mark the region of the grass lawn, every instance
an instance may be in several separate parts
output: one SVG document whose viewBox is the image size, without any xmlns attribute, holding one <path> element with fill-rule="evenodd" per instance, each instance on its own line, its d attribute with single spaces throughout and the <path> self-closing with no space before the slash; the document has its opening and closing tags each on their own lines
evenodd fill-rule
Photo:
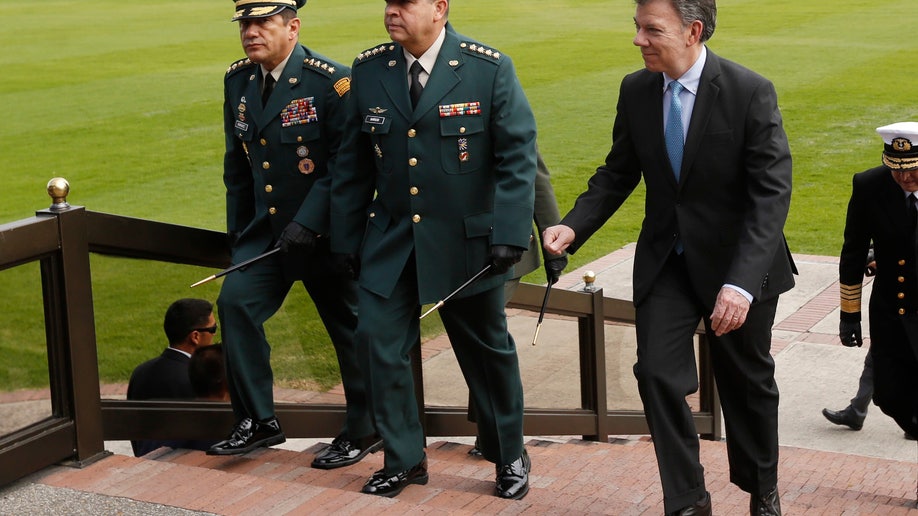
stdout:
<svg viewBox="0 0 918 516">
<path fill-rule="evenodd" d="M 227 65 L 242 55 L 230 1 L 193 2 L 168 0 L 146 2 L 51 0 L 25 8 L 23 3 L 0 3 L 0 62 L 4 70 L 0 100 L 9 115 L 0 127 L 0 224 L 24 218 L 49 205 L 44 184 L 60 175 L 71 181 L 70 203 L 94 210 L 218 230 L 224 229 L 224 189 L 222 183 L 222 77 Z M 795 161 L 794 194 L 786 233 L 793 252 L 834 255 L 839 251 L 851 174 L 879 164 L 881 142 L 874 128 L 897 121 L 918 120 L 918 81 L 913 80 L 910 64 L 918 61 L 918 48 L 910 40 L 914 0 L 810 0 L 806 2 L 722 0 L 711 50 L 760 72 L 775 83 Z M 632 1 L 586 0 L 465 0 L 453 2 L 451 18 L 457 30 L 497 48 L 513 58 L 539 123 L 540 147 L 551 170 L 562 213 L 568 210 L 607 151 L 621 76 L 642 66 L 639 51 L 632 46 L 634 9 Z M 166 306 L 178 297 L 197 296 L 215 300 L 220 282 L 189 291 L 188 284 L 213 272 L 200 268 L 94 256 L 92 262 L 100 368 L 104 382 L 125 381 L 136 364 L 158 354 L 166 342 L 160 325 Z M 0 272 L 0 390 L 47 385 L 39 268 L 34 264 Z M 283 309 L 267 325 L 279 385 L 328 387 L 338 382 L 337 367 L 329 341 L 303 288 L 295 286 Z M 376 0 L 311 0 L 302 11 L 301 42 L 347 65 L 359 51 L 387 39 L 382 23 L 383 2 Z M 574 268 L 637 239 L 644 202 L 640 189 L 571 262 Z M 528 280 L 541 283 L 543 274 L 535 273 Z M 437 332 L 434 319 L 424 333 Z"/>
</svg>

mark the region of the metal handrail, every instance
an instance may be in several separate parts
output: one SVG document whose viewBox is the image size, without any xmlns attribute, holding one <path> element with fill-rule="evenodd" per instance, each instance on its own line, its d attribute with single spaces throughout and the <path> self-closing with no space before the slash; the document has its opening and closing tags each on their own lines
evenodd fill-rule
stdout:
<svg viewBox="0 0 918 516">
<path fill-rule="evenodd" d="M 83 466 L 105 456 L 104 441 L 146 438 L 221 438 L 234 421 L 229 404 L 209 402 L 104 400 L 100 398 L 89 255 L 94 253 L 219 268 L 230 265 L 229 250 L 222 232 L 89 211 L 84 208 L 58 205 L 39 212 L 32 218 L 0 226 L 0 270 L 36 261 L 41 265 L 52 404 L 52 417 L 0 438 L 0 486 L 59 461 Z M 588 439 L 605 440 L 610 435 L 648 433 L 642 411 L 607 410 L 606 392 L 604 322 L 634 323 L 634 312 L 630 302 L 603 297 L 602 291 L 587 293 L 560 290 L 552 295 L 545 309 L 549 313 L 578 318 L 581 395 L 581 407 L 566 409 L 525 409 L 524 428 L 527 435 L 581 435 Z M 344 406 L 331 404 L 281 404 L 276 408 L 289 437 L 330 437 L 336 435 L 345 420 Z M 429 436 L 475 435 L 475 426 L 466 419 L 466 407 L 423 406 L 423 372 L 419 348 L 414 356 L 425 430 Z M 718 439 L 721 433 L 719 408 L 711 374 L 707 349 L 701 336 L 701 411 L 695 414 L 696 425 L 703 436 Z M 522 283 L 508 306 L 537 312 L 541 306 L 545 287 Z"/>
</svg>

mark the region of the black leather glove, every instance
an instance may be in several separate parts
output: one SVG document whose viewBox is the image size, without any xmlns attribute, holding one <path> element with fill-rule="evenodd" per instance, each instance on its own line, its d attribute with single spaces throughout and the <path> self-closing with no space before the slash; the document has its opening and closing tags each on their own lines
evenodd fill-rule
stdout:
<svg viewBox="0 0 918 516">
<path fill-rule="evenodd" d="M 560 256 L 546 259 L 544 265 L 549 286 L 555 284 L 559 279 L 562 272 L 569 262 L 567 256 Z"/>
<path fill-rule="evenodd" d="M 841 321 L 839 325 L 839 336 L 842 344 L 847 347 L 862 347 L 862 338 L 861 323 L 857 321 L 850 322 L 846 321 Z"/>
<path fill-rule="evenodd" d="M 280 247 L 284 253 L 296 250 L 301 252 L 310 253 L 315 249 L 317 234 L 311 230 L 292 220 L 282 232 L 277 241 L 276 247 Z"/>
<path fill-rule="evenodd" d="M 358 255 L 347 253 L 333 253 L 333 260 L 335 268 L 339 273 L 354 280 L 358 280 L 360 269 L 360 263 Z"/>
<path fill-rule="evenodd" d="M 525 249 L 513 246 L 501 245 L 492 245 L 490 249 L 490 263 L 492 267 L 491 273 L 497 275 L 505 273 L 516 263 L 519 262 Z"/>
</svg>

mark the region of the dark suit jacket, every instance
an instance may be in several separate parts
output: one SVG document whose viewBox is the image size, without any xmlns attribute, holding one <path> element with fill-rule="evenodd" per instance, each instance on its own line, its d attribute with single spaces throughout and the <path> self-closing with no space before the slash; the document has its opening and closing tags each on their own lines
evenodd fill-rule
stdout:
<svg viewBox="0 0 918 516">
<path fill-rule="evenodd" d="M 262 108 L 260 89 L 261 67 L 244 58 L 230 66 L 224 81 L 224 129 L 226 140 L 224 163 L 224 181 L 226 188 L 227 230 L 239 237 L 232 249 L 234 264 L 266 251 L 292 219 L 319 234 L 327 234 L 330 176 L 334 171 L 338 150 L 345 127 L 345 102 L 349 86 L 348 68 L 311 51 L 302 45 L 296 45 L 267 104 Z M 298 260 L 301 267 L 306 260 Z"/>
<path fill-rule="evenodd" d="M 904 192 L 893 179 L 889 168 L 882 166 L 854 175 L 852 193 L 848 206 L 844 238 L 839 267 L 840 290 L 842 294 L 841 321 L 857 321 L 861 320 L 861 293 L 865 256 L 872 241 L 877 264 L 869 306 L 871 346 L 874 372 L 873 401 L 887 414 L 893 417 L 906 432 L 914 435 L 918 430 L 915 417 L 918 412 L 918 288 L 918 259 L 908 220 L 908 212 Z"/>
<path fill-rule="evenodd" d="M 127 400 L 171 400 L 180 399 L 191 400 L 196 397 L 190 382 L 188 367 L 191 358 L 168 347 L 160 356 L 140 364 L 132 373 L 127 390 Z M 131 443 L 135 456 L 141 456 L 162 446 L 201 449 L 206 449 L 205 445 L 213 444 L 198 441 L 164 440 L 132 440 Z"/>
<path fill-rule="evenodd" d="M 873 281 L 870 303 L 871 337 L 887 353 L 912 353 L 900 325 L 906 320 L 901 316 L 918 312 L 918 283 L 915 250 L 910 244 L 907 210 L 904 192 L 893 179 L 889 168 L 882 166 L 854 175 L 852 193 L 848 206 L 843 245 L 840 257 L 839 278 L 843 291 L 853 294 L 842 303 L 841 320 L 856 321 L 861 320 L 861 300 L 860 291 L 863 280 L 865 257 L 872 241 L 877 265 L 877 273 Z"/>
<path fill-rule="evenodd" d="M 573 253 L 617 210 L 643 177 L 646 185 L 645 216 L 636 249 L 634 272 L 634 300 L 637 305 L 648 295 L 657 276 L 679 237 L 684 247 L 684 255 L 696 293 L 705 305 L 712 308 L 719 290 L 726 283 L 737 285 L 752 294 L 756 300 L 768 300 L 793 287 L 794 266 L 782 232 L 789 206 L 792 180 L 791 158 L 773 85 L 765 78 L 708 50 L 686 139 L 680 180 L 678 185 L 668 160 L 663 137 L 662 110 L 663 74 L 643 70 L 630 74 L 622 81 L 613 130 L 613 144 L 604 164 L 589 181 L 589 187 L 561 222 L 575 230 L 576 240 L 569 249 Z"/>
<path fill-rule="evenodd" d="M 333 252 L 361 254 L 360 286 L 387 299 L 414 251 L 421 304 L 439 301 L 487 264 L 491 245 L 529 246 L 533 215 L 536 127 L 532 112 L 508 57 L 458 34 L 447 25 L 446 37 L 416 109 L 412 109 L 408 91 L 406 62 L 401 45 L 390 42 L 361 53 L 353 65 L 350 127 L 355 129 L 342 147 L 342 162 L 333 176 L 331 241 Z M 509 274 L 490 275 L 471 285 L 460 296 L 472 295 L 501 285 Z"/>
<path fill-rule="evenodd" d="M 160 356 L 145 362 L 136 367 L 131 376 L 127 392 L 127 399 L 132 400 L 175 399 L 194 399 L 195 395 L 191 385 L 188 370 L 190 358 L 178 351 L 167 347 Z"/>
</svg>

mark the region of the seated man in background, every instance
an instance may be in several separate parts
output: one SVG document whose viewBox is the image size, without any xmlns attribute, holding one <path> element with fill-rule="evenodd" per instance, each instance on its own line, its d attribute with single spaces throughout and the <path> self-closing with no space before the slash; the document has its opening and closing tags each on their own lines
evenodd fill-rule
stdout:
<svg viewBox="0 0 918 516">
<path fill-rule="evenodd" d="M 169 344 L 161 355 L 139 365 L 132 373 L 127 390 L 127 400 L 195 399 L 196 395 L 189 377 L 189 364 L 192 354 L 197 347 L 210 345 L 217 330 L 217 326 L 213 313 L 213 304 L 207 300 L 187 298 L 176 301 L 170 305 L 166 312 L 163 325 Z M 176 447 L 166 441 L 148 440 L 131 440 L 134 456 L 141 456 L 162 446 Z"/>
</svg>

